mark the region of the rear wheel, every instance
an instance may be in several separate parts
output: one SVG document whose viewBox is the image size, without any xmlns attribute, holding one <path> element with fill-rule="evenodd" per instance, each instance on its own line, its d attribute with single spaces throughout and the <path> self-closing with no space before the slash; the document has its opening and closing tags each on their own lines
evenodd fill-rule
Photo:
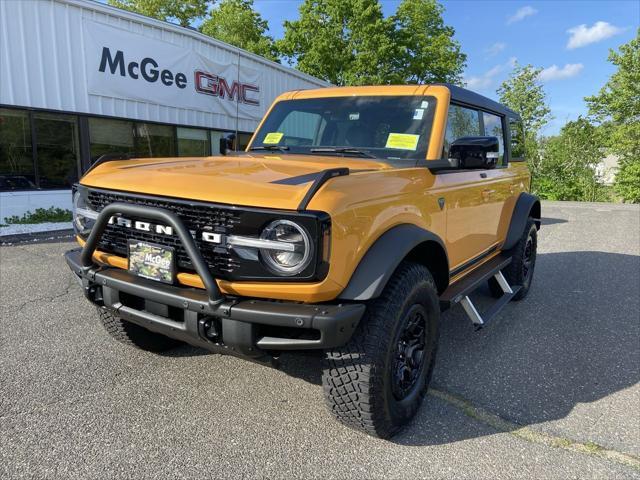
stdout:
<svg viewBox="0 0 640 480">
<path fill-rule="evenodd" d="M 529 218 L 522 236 L 516 245 L 510 250 L 506 252 L 512 256 L 512 261 L 502 272 L 510 286 L 519 285 L 522 287 L 513 298 L 513 300 L 520 300 L 526 297 L 530 288 L 534 272 L 537 253 L 537 229 L 533 220 Z M 494 297 L 500 297 L 503 292 L 496 280 L 492 277 L 489 281 L 489 287 Z"/>
<path fill-rule="evenodd" d="M 381 296 L 370 303 L 364 316 L 349 343 L 343 347 L 327 351 L 323 366 L 323 386 L 328 406 L 333 415 L 346 425 L 377 437 L 388 438 L 393 435 L 415 415 L 426 393 L 434 365 L 438 340 L 439 304 L 436 286 L 428 269 L 420 265 L 406 262 L 401 264 L 385 288 Z"/>
<path fill-rule="evenodd" d="M 120 342 L 144 350 L 154 352 L 162 352 L 175 347 L 181 344 L 179 341 L 151 331 L 130 322 L 123 320 L 118 316 L 109 311 L 102 308 L 98 308 L 98 313 L 102 324 L 109 335 Z"/>
</svg>

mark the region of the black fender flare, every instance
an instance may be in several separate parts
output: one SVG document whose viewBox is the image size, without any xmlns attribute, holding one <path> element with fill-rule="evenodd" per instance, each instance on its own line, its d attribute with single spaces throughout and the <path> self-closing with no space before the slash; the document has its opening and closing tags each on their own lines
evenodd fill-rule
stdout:
<svg viewBox="0 0 640 480">
<path fill-rule="evenodd" d="M 519 196 L 516 202 L 512 215 L 508 231 L 501 250 L 508 250 L 514 247 L 523 234 L 528 218 L 532 216 L 538 230 L 540 228 L 541 218 L 541 208 L 540 201 L 538 197 L 529 193 L 523 192 Z"/>
<path fill-rule="evenodd" d="M 347 286 L 339 296 L 339 299 L 362 301 L 378 297 L 382 292 L 388 281 L 401 262 L 417 247 L 426 242 L 435 242 L 442 250 L 439 254 L 444 253 L 444 264 L 443 268 L 446 279 L 436 280 L 437 284 L 448 283 L 449 268 L 445 245 L 441 238 L 434 233 L 411 224 L 403 224 L 391 228 L 379 237 L 364 255 L 353 274 Z M 432 272 L 435 278 L 437 272 Z M 442 289 L 446 288 L 445 284 Z"/>
</svg>

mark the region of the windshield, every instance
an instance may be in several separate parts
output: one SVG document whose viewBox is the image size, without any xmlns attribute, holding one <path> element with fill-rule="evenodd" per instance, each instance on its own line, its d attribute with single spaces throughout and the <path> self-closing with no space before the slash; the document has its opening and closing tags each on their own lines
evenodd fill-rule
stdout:
<svg viewBox="0 0 640 480">
<path fill-rule="evenodd" d="M 375 158 L 414 165 L 418 159 L 426 159 L 426 154 L 435 101 L 434 97 L 412 96 L 366 96 L 362 97 L 334 97 L 281 101 L 275 105 L 254 138 L 249 150 L 275 150 L 281 153 L 341 155 L 352 157 Z"/>
</svg>

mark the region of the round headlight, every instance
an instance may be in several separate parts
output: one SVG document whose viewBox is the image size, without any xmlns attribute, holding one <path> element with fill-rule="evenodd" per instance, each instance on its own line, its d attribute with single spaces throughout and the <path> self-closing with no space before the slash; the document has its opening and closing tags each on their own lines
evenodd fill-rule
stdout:
<svg viewBox="0 0 640 480">
<path fill-rule="evenodd" d="M 84 195 L 79 191 L 75 191 L 73 198 L 73 226 L 76 233 L 82 235 L 88 233 L 93 226 L 98 215 L 98 212 L 92 210 L 88 204 Z"/>
<path fill-rule="evenodd" d="M 261 255 L 264 262 L 268 268 L 278 275 L 287 276 L 296 275 L 305 269 L 311 261 L 313 253 L 312 251 L 313 247 L 308 234 L 304 228 L 294 222 L 287 220 L 277 220 L 270 223 L 263 231 L 261 235 L 261 239 L 276 242 L 282 242 L 282 249 L 278 249 L 274 247 L 260 249 Z"/>
</svg>

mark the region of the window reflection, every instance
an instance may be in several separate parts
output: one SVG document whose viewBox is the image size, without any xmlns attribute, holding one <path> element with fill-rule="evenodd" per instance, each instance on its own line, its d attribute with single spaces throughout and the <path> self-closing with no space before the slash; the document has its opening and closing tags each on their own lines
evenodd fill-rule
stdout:
<svg viewBox="0 0 640 480">
<path fill-rule="evenodd" d="M 34 113 L 34 121 L 36 134 L 39 187 L 45 189 L 70 188 L 78 179 L 79 157 L 79 149 L 77 117 L 71 115 L 40 113 Z"/>
<path fill-rule="evenodd" d="M 168 157 L 176 155 L 176 149 L 174 131 L 174 127 L 167 125 L 161 125 L 142 123 L 136 123 L 135 134 L 135 155 L 139 157 Z"/>
<path fill-rule="evenodd" d="M 477 136 L 481 135 L 480 130 L 480 120 L 479 111 L 455 105 L 450 105 L 444 142 L 443 154 L 443 158 L 448 158 L 449 148 L 452 142 L 459 138 L 467 136 Z"/>
<path fill-rule="evenodd" d="M 497 166 L 501 166 L 504 165 L 504 138 L 502 122 L 502 118 L 496 115 L 491 114 L 483 111 L 483 119 L 485 131 L 485 136 L 494 136 L 498 138 L 499 144 L 499 158 Z"/>
<path fill-rule="evenodd" d="M 36 184 L 32 152 L 32 140 L 28 113 L 24 111 L 4 109 L 0 109 L 0 191 L 15 190 L 26 190 L 36 188 Z"/>
<path fill-rule="evenodd" d="M 209 155 L 209 147 L 208 132 L 205 130 L 177 127 L 178 149 L 178 156 L 205 156 Z"/>
<path fill-rule="evenodd" d="M 92 162 L 104 154 L 113 153 L 134 153 L 133 122 L 99 118 L 89 118 L 90 153 Z"/>
</svg>

